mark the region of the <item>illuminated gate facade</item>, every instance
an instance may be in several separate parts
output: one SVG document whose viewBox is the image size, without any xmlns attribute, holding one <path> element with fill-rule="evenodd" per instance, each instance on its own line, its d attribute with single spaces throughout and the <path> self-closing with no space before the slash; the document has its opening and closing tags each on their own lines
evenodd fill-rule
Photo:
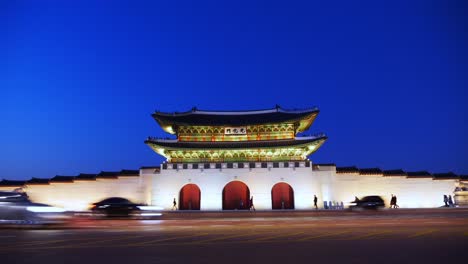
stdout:
<svg viewBox="0 0 468 264">
<path fill-rule="evenodd" d="M 309 129 L 319 112 L 318 108 L 300 109 L 284 109 L 278 106 L 271 109 L 240 111 L 206 111 L 195 108 L 185 112 L 164 112 L 156 111 L 151 115 L 165 132 L 174 135 L 173 139 L 148 137 L 145 143 L 157 153 L 167 159 L 161 166 L 161 176 L 156 176 L 154 183 L 155 190 L 152 195 L 152 202 L 168 207 L 167 201 L 171 201 L 179 195 L 179 207 L 183 210 L 242 210 L 249 209 L 252 195 L 256 209 L 271 209 L 271 197 L 275 198 L 272 207 L 280 209 L 304 208 L 310 206 L 302 202 L 295 204 L 292 188 L 278 187 L 270 194 L 272 183 L 286 181 L 293 185 L 302 178 L 309 180 L 312 173 L 312 166 L 307 157 L 319 149 L 328 138 L 323 134 L 299 135 Z M 301 192 L 297 193 L 298 201 L 307 201 L 312 198 L 306 196 L 314 191 L 310 190 L 305 194 Z M 287 178 L 295 174 L 293 181 Z M 199 193 L 203 189 L 203 198 Z M 176 189 L 186 185 L 182 190 Z M 191 183 L 200 187 L 195 188 Z"/>
</svg>

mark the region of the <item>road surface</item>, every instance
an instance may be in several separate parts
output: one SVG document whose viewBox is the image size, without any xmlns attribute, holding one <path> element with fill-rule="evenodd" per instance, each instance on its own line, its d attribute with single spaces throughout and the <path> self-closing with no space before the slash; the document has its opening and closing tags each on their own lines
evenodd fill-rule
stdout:
<svg viewBox="0 0 468 264">
<path fill-rule="evenodd" d="M 69 264 L 80 263 L 240 263 L 388 263 L 396 264 L 405 263 L 464 263 L 468 261 L 468 209 L 435 210 L 387 210 L 379 212 L 233 212 L 190 213 L 168 212 L 161 219 L 146 220 L 103 220 L 79 219 L 68 225 L 41 229 L 0 229 L 0 263 L 65 263 Z"/>
</svg>

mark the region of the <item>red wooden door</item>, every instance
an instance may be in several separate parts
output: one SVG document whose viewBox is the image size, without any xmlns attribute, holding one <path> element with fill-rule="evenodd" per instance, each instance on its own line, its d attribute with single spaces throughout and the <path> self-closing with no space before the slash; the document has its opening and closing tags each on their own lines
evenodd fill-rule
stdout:
<svg viewBox="0 0 468 264">
<path fill-rule="evenodd" d="M 181 189 L 179 197 L 179 210 L 200 210 L 200 202 L 201 194 L 200 190 L 198 186 L 194 184 L 187 184 Z"/>
<path fill-rule="evenodd" d="M 250 193 L 249 189 L 246 184 L 239 181 L 234 181 L 229 183 L 224 187 L 223 192 L 223 210 L 233 210 L 237 209 L 240 210 L 249 209 Z"/>
<path fill-rule="evenodd" d="M 292 188 L 289 184 L 285 183 L 278 183 L 273 186 L 271 193 L 272 197 L 272 209 L 294 209 L 294 193 Z"/>
</svg>

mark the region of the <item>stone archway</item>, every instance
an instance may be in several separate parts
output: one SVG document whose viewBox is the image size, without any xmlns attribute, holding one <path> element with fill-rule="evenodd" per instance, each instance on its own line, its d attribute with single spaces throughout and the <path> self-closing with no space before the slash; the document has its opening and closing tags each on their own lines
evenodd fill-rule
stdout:
<svg viewBox="0 0 468 264">
<path fill-rule="evenodd" d="M 199 188 L 196 184 L 187 184 L 180 190 L 179 197 L 179 210 L 200 210 L 200 206 L 201 192 Z"/>
<path fill-rule="evenodd" d="M 292 188 L 289 184 L 282 182 L 274 185 L 271 192 L 272 202 L 272 209 L 294 209 L 294 192 Z"/>
<path fill-rule="evenodd" d="M 250 205 L 248 204 L 250 200 L 250 191 L 248 187 L 245 183 L 238 181 L 232 181 L 225 186 L 223 190 L 222 197 L 223 201 L 222 206 L 223 210 L 244 210 L 249 209 Z"/>
</svg>

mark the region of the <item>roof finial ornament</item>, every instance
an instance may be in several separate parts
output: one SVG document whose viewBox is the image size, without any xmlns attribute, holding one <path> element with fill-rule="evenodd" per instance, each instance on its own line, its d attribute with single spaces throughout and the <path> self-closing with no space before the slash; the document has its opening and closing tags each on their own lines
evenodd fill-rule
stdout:
<svg viewBox="0 0 468 264">
<path fill-rule="evenodd" d="M 280 108 L 281 108 L 279 104 L 276 104 L 275 107 L 277 111 L 278 113 Z"/>
</svg>

